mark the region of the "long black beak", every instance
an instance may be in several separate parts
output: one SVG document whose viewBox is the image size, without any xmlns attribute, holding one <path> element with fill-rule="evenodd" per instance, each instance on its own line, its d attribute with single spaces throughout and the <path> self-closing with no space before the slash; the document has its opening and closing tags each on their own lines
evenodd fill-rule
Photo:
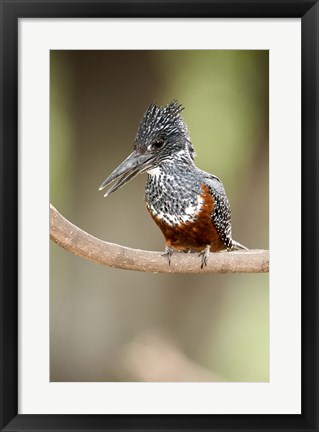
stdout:
<svg viewBox="0 0 319 432">
<path fill-rule="evenodd" d="M 108 185 L 115 180 L 118 179 L 107 191 L 104 196 L 106 197 L 115 191 L 123 186 L 132 179 L 139 174 L 145 171 L 152 166 L 152 162 L 153 156 L 149 154 L 138 154 L 135 150 L 110 174 L 101 185 L 99 189 L 100 190 L 104 189 Z"/>
</svg>

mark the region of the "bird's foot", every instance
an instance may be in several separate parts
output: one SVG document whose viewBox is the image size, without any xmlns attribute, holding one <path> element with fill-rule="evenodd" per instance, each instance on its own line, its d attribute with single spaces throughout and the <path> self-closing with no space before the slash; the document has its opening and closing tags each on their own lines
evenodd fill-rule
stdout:
<svg viewBox="0 0 319 432">
<path fill-rule="evenodd" d="M 171 263 L 171 257 L 173 253 L 173 249 L 167 246 L 166 245 L 164 253 L 160 255 L 163 256 L 167 256 L 168 262 L 170 266 Z"/>
<path fill-rule="evenodd" d="M 207 266 L 208 260 L 210 253 L 210 245 L 207 245 L 204 250 L 202 250 L 198 255 L 202 257 L 201 262 L 201 268 L 202 270 L 204 266 Z"/>
</svg>

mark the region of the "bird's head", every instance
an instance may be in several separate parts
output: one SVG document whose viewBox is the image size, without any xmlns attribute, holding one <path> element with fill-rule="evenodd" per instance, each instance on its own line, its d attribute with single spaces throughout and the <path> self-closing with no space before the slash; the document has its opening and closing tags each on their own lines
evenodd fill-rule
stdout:
<svg viewBox="0 0 319 432">
<path fill-rule="evenodd" d="M 164 107 L 161 107 L 154 104 L 150 105 L 143 116 L 137 132 L 134 144 L 134 150 L 105 180 L 100 187 L 100 191 L 115 180 L 117 180 L 104 196 L 107 196 L 121 187 L 137 175 L 143 172 L 149 171 L 159 166 L 167 161 L 171 161 L 177 158 L 183 158 L 190 161 L 194 158 L 195 154 L 188 132 L 187 127 L 180 114 L 184 108 L 175 100 Z"/>
</svg>

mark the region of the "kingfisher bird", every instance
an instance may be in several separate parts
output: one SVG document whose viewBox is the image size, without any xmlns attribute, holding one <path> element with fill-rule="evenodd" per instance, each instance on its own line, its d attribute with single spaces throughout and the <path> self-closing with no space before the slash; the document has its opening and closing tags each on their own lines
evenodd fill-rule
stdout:
<svg viewBox="0 0 319 432">
<path fill-rule="evenodd" d="M 142 118 L 135 138 L 133 151 L 104 181 L 98 190 L 102 190 L 111 183 L 117 180 L 105 193 L 105 197 L 116 191 L 139 174 L 147 172 L 148 176 L 145 189 L 145 202 L 147 210 L 164 235 L 166 241 L 164 254 L 171 265 L 171 257 L 174 250 L 186 252 L 198 252 L 201 257 L 201 269 L 207 264 L 210 252 L 225 250 L 248 249 L 232 239 L 231 218 L 231 208 L 222 183 L 219 178 L 200 169 L 194 163 L 195 153 L 187 127 L 181 115 L 184 107 L 175 100 L 163 107 L 152 103 L 147 109 Z"/>
</svg>

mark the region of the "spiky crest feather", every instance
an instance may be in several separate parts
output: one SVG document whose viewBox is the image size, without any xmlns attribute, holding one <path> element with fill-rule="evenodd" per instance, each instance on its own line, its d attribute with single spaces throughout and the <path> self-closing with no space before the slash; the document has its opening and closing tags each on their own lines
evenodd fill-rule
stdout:
<svg viewBox="0 0 319 432">
<path fill-rule="evenodd" d="M 145 148 L 150 144 L 160 138 L 169 139 L 173 137 L 179 137 L 184 138 L 190 155 L 194 160 L 195 152 L 192 145 L 187 127 L 180 114 L 185 108 L 175 99 L 164 107 L 157 105 L 154 103 L 150 104 L 143 116 L 138 129 L 135 141 L 136 145 Z"/>
</svg>

